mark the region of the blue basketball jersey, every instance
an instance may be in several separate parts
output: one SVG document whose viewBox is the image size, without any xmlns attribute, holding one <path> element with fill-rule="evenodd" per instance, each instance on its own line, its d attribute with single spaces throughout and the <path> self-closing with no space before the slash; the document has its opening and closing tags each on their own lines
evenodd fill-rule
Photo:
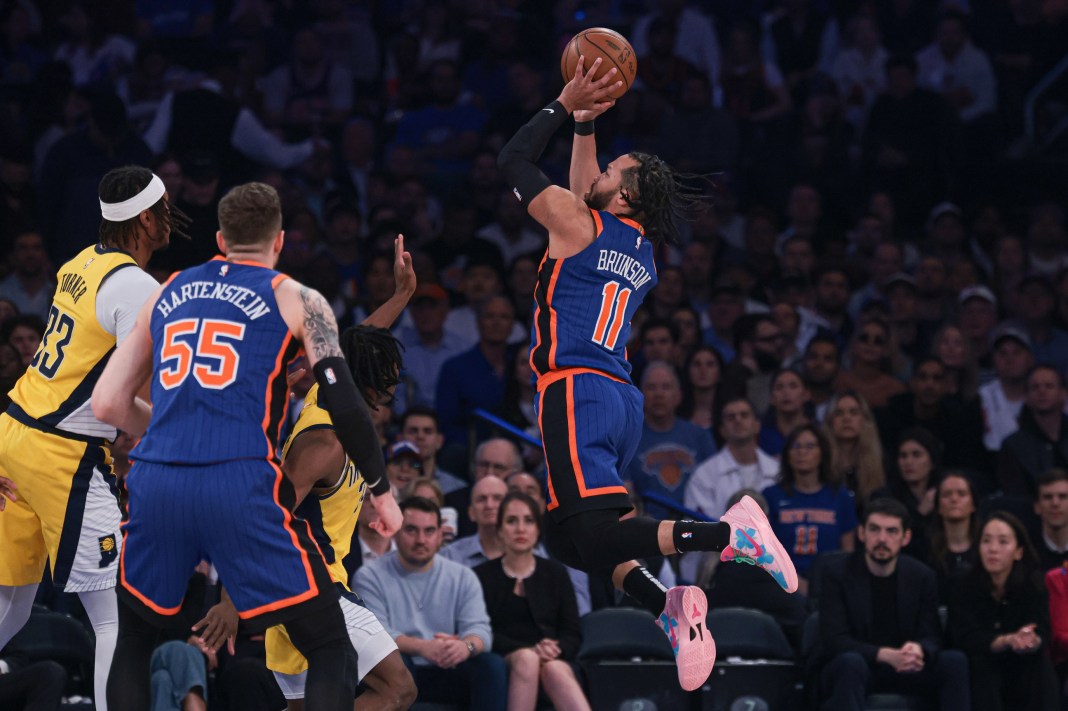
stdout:
<svg viewBox="0 0 1068 711">
<path fill-rule="evenodd" d="M 301 347 L 280 315 L 273 288 L 286 276 L 253 262 L 229 262 L 220 257 L 176 274 L 165 286 L 152 311 L 153 369 L 151 388 L 153 415 L 147 431 L 130 458 L 154 463 L 203 464 L 243 459 L 276 459 L 278 429 L 288 404 L 287 367 Z"/>
<path fill-rule="evenodd" d="M 631 366 L 626 357 L 626 345 L 630 337 L 632 317 L 648 293 L 657 283 L 653 247 L 638 223 L 601 211 L 591 211 L 597 234 L 596 239 L 578 254 L 562 259 L 550 259 L 547 252 L 540 266 L 535 293 L 535 311 L 532 326 L 530 363 L 537 379 L 552 372 L 578 368 L 595 370 L 629 383 Z"/>
</svg>

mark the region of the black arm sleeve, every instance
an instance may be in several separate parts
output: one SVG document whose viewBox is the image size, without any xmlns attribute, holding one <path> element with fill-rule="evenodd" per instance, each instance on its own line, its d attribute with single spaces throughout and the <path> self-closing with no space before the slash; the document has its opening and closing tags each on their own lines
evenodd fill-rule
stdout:
<svg viewBox="0 0 1068 711">
<path fill-rule="evenodd" d="M 346 454 L 359 468 L 372 493 L 378 496 L 390 491 L 383 455 L 368 407 L 357 389 L 347 362 L 340 355 L 319 360 L 314 367 L 314 374 L 319 387 L 319 400 L 330 415 L 336 435 Z"/>
<path fill-rule="evenodd" d="M 513 192 L 523 205 L 527 208 L 533 199 L 552 184 L 536 164 L 552 136 L 564 123 L 570 115 L 558 101 L 554 101 L 548 106 L 537 113 L 528 123 L 521 127 L 508 143 L 503 147 L 498 157 L 498 166 L 506 182 L 513 187 Z"/>
</svg>

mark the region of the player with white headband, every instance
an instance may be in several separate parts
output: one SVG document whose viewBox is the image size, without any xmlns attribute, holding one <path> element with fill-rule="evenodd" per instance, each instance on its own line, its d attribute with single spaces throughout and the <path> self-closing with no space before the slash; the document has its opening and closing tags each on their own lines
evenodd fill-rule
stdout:
<svg viewBox="0 0 1068 711">
<path fill-rule="evenodd" d="M 180 234 L 190 219 L 170 204 L 163 182 L 148 169 L 131 165 L 108 171 L 98 187 L 102 215 L 98 243 L 88 247 L 60 268 L 45 335 L 29 368 L 11 391 L 11 405 L 0 417 L 0 505 L 0 577 L 0 649 L 22 628 L 29 616 L 46 560 L 50 560 L 55 588 L 78 594 L 96 632 L 95 699 L 97 709 L 106 710 L 105 691 L 118 631 L 117 599 L 114 591 L 121 543 L 119 506 L 109 447 L 117 431 L 94 417 L 90 405 L 91 391 L 114 350 L 132 330 L 141 306 L 159 285 L 145 270 L 152 253 L 168 245 L 172 231 Z"/>
</svg>

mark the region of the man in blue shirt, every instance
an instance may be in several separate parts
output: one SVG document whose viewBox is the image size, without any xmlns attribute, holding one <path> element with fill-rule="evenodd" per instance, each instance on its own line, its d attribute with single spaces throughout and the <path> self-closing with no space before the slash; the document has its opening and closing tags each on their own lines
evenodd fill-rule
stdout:
<svg viewBox="0 0 1068 711">
<path fill-rule="evenodd" d="M 663 361 L 654 361 L 646 367 L 641 380 L 641 388 L 644 398 L 644 423 L 637 453 L 626 473 L 638 496 L 650 492 L 668 498 L 682 506 L 686 484 L 697 465 L 716 454 L 716 447 L 708 431 L 676 416 L 676 410 L 681 400 L 681 389 L 678 377 L 673 367 Z M 658 519 L 679 518 L 679 513 L 653 502 L 645 502 L 645 514 Z"/>
</svg>

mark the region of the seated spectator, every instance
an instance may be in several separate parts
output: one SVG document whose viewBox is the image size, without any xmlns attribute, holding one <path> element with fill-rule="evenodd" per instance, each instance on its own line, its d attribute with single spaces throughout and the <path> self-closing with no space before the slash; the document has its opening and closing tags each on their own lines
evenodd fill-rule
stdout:
<svg viewBox="0 0 1068 711">
<path fill-rule="evenodd" d="M 972 43 L 968 30 L 966 16 L 958 12 L 947 12 L 938 21 L 934 41 L 916 54 L 919 85 L 926 89 L 939 93 L 947 107 L 955 113 L 963 123 L 968 124 L 995 111 L 997 98 L 995 74 L 987 54 Z"/>
<path fill-rule="evenodd" d="M 723 408 L 719 429 L 724 442 L 723 448 L 714 456 L 698 465 L 686 487 L 683 505 L 712 518 L 717 518 L 728 510 L 727 502 L 734 493 L 742 489 L 762 489 L 773 484 L 777 479 L 779 471 L 779 462 L 758 448 L 758 437 L 760 426 L 750 403 L 744 399 L 737 399 L 726 402 Z"/>
<path fill-rule="evenodd" d="M 935 334 L 932 340 L 931 353 L 944 363 L 946 374 L 946 394 L 957 397 L 964 402 L 969 402 L 976 397 L 978 388 L 978 366 L 972 353 L 969 341 L 965 337 L 959 326 L 951 323 L 941 327 Z"/>
<path fill-rule="evenodd" d="M 1035 362 L 1051 365 L 1061 372 L 1068 370 L 1068 333 L 1056 326 L 1054 320 L 1054 309 L 1056 297 L 1053 284 L 1047 276 L 1037 272 L 1031 272 L 1022 277 L 1016 289 L 1018 315 L 1029 337 Z"/>
<path fill-rule="evenodd" d="M 444 362 L 441 368 L 437 384 L 436 404 L 443 432 L 449 445 L 462 447 L 468 435 L 468 429 L 475 425 L 472 410 L 479 408 L 492 411 L 503 402 L 505 366 L 512 354 L 507 343 L 514 324 L 514 312 L 510 301 L 502 296 L 492 296 L 485 301 L 478 314 L 479 341 L 475 346 Z"/>
<path fill-rule="evenodd" d="M 759 441 L 760 450 L 778 458 L 782 453 L 783 444 L 788 433 L 797 427 L 810 421 L 808 416 L 809 394 L 801 375 L 793 370 L 780 370 L 771 377 L 769 407 L 763 419 Z"/>
<path fill-rule="evenodd" d="M 540 443 L 540 433 L 535 405 L 536 390 L 529 360 L 529 342 L 524 342 L 517 345 L 513 356 L 508 365 L 505 375 L 504 397 L 502 404 L 495 413 Z M 544 464 L 545 456 L 540 444 L 536 447 L 523 440 L 521 444 L 524 467 L 535 471 Z"/>
<path fill-rule="evenodd" d="M 957 470 L 950 470 L 942 476 L 936 488 L 936 508 L 929 533 L 929 564 L 934 570 L 938 581 L 939 601 L 943 603 L 947 600 L 951 581 L 957 584 L 978 562 L 977 540 L 978 528 L 977 501 L 973 484 L 967 475 Z"/>
<path fill-rule="evenodd" d="M 973 710 L 1025 709 L 1039 711 L 1055 711 L 1058 707 L 1056 682 L 1052 663 L 1047 653 L 1051 633 L 1047 591 L 1036 571 L 1037 559 L 1023 526 L 1017 518 L 1006 512 L 994 512 L 981 526 L 979 537 L 979 564 L 974 568 L 966 584 L 954 587 L 949 606 L 949 630 L 955 644 L 969 656 Z"/>
<path fill-rule="evenodd" d="M 8 345 L 17 352 L 23 370 L 31 365 L 45 332 L 45 322 L 36 315 L 16 315 L 4 322 L 0 332 L 0 342 Z"/>
<path fill-rule="evenodd" d="M 665 361 L 658 360 L 650 362 L 643 372 L 640 383 L 644 401 L 644 420 L 641 437 L 635 455 L 626 471 L 622 473 L 625 481 L 630 481 L 639 497 L 651 492 L 682 506 L 687 485 L 695 468 L 714 454 L 716 449 L 709 432 L 675 415 L 682 398 L 680 383 L 674 367 Z M 644 503 L 646 515 L 662 520 L 679 518 L 678 512 L 656 502 L 650 501 Z"/>
<path fill-rule="evenodd" d="M 15 236 L 8 261 L 11 270 L 7 277 L 0 281 L 0 297 L 9 300 L 16 306 L 19 313 L 38 316 L 43 319 L 47 318 L 56 286 L 55 278 L 42 235 L 34 231 L 27 231 Z"/>
<path fill-rule="evenodd" d="M 422 458 L 420 452 L 413 443 L 403 440 L 389 446 L 386 457 L 386 472 L 393 489 L 395 497 L 398 501 L 409 496 L 416 480 L 421 476 L 422 464 Z"/>
<path fill-rule="evenodd" d="M 493 476 L 486 476 L 476 482 L 472 489 L 471 503 L 466 512 L 466 517 L 477 529 L 475 533 L 457 539 L 441 550 L 440 556 L 471 568 L 486 561 L 499 558 L 503 553 L 502 544 L 497 535 L 497 516 L 500 503 L 508 493 L 508 488 L 503 479 Z"/>
<path fill-rule="evenodd" d="M 508 707 L 511 711 L 534 711 L 540 687 L 556 708 L 580 710 L 590 708 L 571 665 L 580 643 L 579 617 L 575 598 L 565 567 L 554 561 L 536 556 L 534 551 L 541 533 L 541 511 L 536 501 L 521 493 L 509 493 L 499 505 L 496 526 L 503 549 L 503 557 L 478 565 L 474 570 L 481 584 L 493 631 L 493 650 L 504 657 L 509 666 Z"/>
<path fill-rule="evenodd" d="M 1059 679 L 1063 680 L 1065 671 L 1064 665 L 1068 657 L 1068 567 L 1063 566 L 1046 572 L 1045 577 L 1046 586 L 1049 593 L 1049 599 L 1051 626 L 1050 653 L 1058 672 Z"/>
<path fill-rule="evenodd" d="M 868 405 L 860 395 L 852 391 L 844 391 L 834 396 L 830 401 L 824 423 L 824 430 L 832 446 L 832 475 L 847 486 L 854 494 L 859 506 L 863 508 L 874 492 L 886 484 L 883 459 L 883 453 L 874 417 Z"/>
<path fill-rule="evenodd" d="M 434 502 L 410 497 L 399 505 L 405 517 L 397 537 L 397 551 L 361 567 L 354 577 L 355 589 L 394 638 L 415 680 L 421 701 L 466 704 L 469 708 L 503 711 L 507 703 L 507 673 L 504 661 L 489 650 L 492 643 L 491 627 L 478 579 L 470 569 L 436 555 L 441 541 L 440 512 Z"/>
<path fill-rule="evenodd" d="M 768 314 L 746 314 L 735 322 L 733 328 L 733 338 L 737 348 L 737 355 L 724 370 L 721 388 L 723 400 L 745 398 L 752 404 L 757 415 L 762 418 L 768 407 L 770 398 L 770 386 L 772 375 L 781 367 L 785 346 L 785 338 L 773 319 Z"/>
<path fill-rule="evenodd" d="M 1028 374 L 1034 363 L 1030 338 L 1021 328 L 1007 322 L 999 325 L 991 335 L 991 341 L 995 378 L 981 386 L 978 391 L 985 429 L 984 434 L 984 445 L 989 452 L 999 451 L 1005 438 L 1018 430 L 1018 418 L 1026 396 Z"/>
<path fill-rule="evenodd" d="M 415 444 L 422 456 L 421 478 L 434 480 L 438 483 L 445 498 L 445 505 L 460 511 L 466 509 L 469 502 L 470 488 L 465 480 L 441 468 L 437 459 L 438 452 L 444 443 L 444 437 L 440 430 L 436 412 L 431 407 L 415 406 L 408 409 L 401 418 L 401 437 Z M 407 365 L 408 352 L 405 350 L 405 361 Z"/>
<path fill-rule="evenodd" d="M 498 437 L 486 440 L 480 443 L 476 449 L 472 464 L 472 471 L 474 482 L 491 475 L 503 479 L 512 473 L 522 470 L 522 459 L 518 448 L 512 440 Z"/>
<path fill-rule="evenodd" d="M 961 467 L 973 472 L 980 478 L 976 483 L 984 493 L 993 488 L 986 485 L 990 462 L 982 443 L 983 423 L 977 402 L 965 403 L 947 394 L 946 367 L 935 358 L 928 357 L 919 360 L 916 364 L 909 382 L 909 391 L 891 397 L 886 406 L 875 411 L 884 451 L 896 451 L 903 432 L 910 427 L 920 426 L 933 433 L 938 440 L 944 444 L 943 461 L 946 466 Z"/>
<path fill-rule="evenodd" d="M 808 585 L 807 573 L 816 557 L 821 554 L 840 550 L 853 551 L 857 518 L 852 492 L 832 477 L 830 444 L 820 429 L 815 424 L 805 424 L 796 429 L 787 437 L 780 466 L 778 483 L 765 489 L 763 493 L 768 502 L 772 527 L 779 540 L 784 542 L 798 572 L 800 592 L 807 595 Z"/>
<path fill-rule="evenodd" d="M 838 390 L 837 381 L 840 370 L 840 352 L 837 344 L 832 338 L 816 335 L 806 343 L 801 361 L 801 368 L 814 410 L 815 420 L 824 423 L 830 408 L 830 402 L 834 393 Z"/>
<path fill-rule="evenodd" d="M 838 386 L 843 389 L 855 390 L 874 408 L 885 406 L 890 398 L 906 391 L 905 385 L 893 377 L 891 361 L 896 352 L 891 340 L 890 330 L 886 322 L 878 319 L 869 319 L 861 324 L 854 335 L 850 348 L 851 368 L 840 373 L 838 380 Z"/>
<path fill-rule="evenodd" d="M 455 540 L 458 530 L 458 513 L 456 509 L 446 506 L 443 493 L 438 482 L 432 479 L 420 478 L 415 481 L 411 488 L 411 496 L 429 499 L 438 505 L 442 516 L 442 535 L 443 545 L 448 545 Z"/>
<path fill-rule="evenodd" d="M 595 609 L 615 605 L 615 591 L 610 579 L 606 576 L 595 576 L 596 591 L 591 588 L 591 580 L 586 572 L 565 566 L 574 589 L 580 617 Z M 535 501 L 543 518 L 546 510 L 544 486 L 538 478 L 528 472 L 514 472 L 505 478 L 509 491 L 523 493 Z M 539 542 L 534 551 L 538 556 L 555 560 L 545 548 L 543 543 Z"/>
<path fill-rule="evenodd" d="M 1043 473 L 1038 479 L 1036 488 L 1037 494 L 1034 505 L 1034 509 L 1040 520 L 1041 526 L 1036 548 L 1041 571 L 1045 571 L 1063 566 L 1068 560 L 1068 470 L 1054 468 Z"/>
<path fill-rule="evenodd" d="M 373 506 L 362 506 L 358 517 L 355 535 L 356 539 L 350 547 L 350 553 L 344 562 L 346 569 L 354 571 L 361 566 L 379 558 L 386 554 L 396 550 L 395 538 L 383 536 L 370 525 L 380 519 L 375 511 Z M 350 588 L 354 586 L 353 573 L 350 577 Z"/>
<path fill-rule="evenodd" d="M 912 523 L 912 533 L 904 551 L 922 561 L 929 560 L 929 541 L 927 535 L 935 514 L 936 500 L 936 484 L 941 463 L 942 445 L 932 433 L 921 427 L 914 427 L 902 433 L 896 456 L 897 467 L 887 486 L 873 494 L 873 498 L 890 497 L 902 503 L 909 512 Z"/>
<path fill-rule="evenodd" d="M 465 341 L 458 335 L 444 328 L 448 312 L 448 294 L 439 284 L 423 283 L 418 286 L 412 297 L 409 309 L 412 327 L 401 326 L 398 332 L 398 339 L 405 346 L 403 382 L 397 393 L 397 399 L 406 407 L 430 407 L 434 405 L 439 374 L 444 363 L 464 351 Z"/>
<path fill-rule="evenodd" d="M 684 366 L 684 384 L 681 402 L 678 409 L 679 416 L 704 429 L 714 437 L 718 429 L 716 406 L 718 393 L 723 371 L 723 358 L 713 346 L 699 345 L 689 355 Z"/>
<path fill-rule="evenodd" d="M 865 710 L 867 694 L 879 691 L 914 694 L 937 704 L 942 711 L 971 710 L 967 685 L 967 661 L 960 651 L 942 649 L 934 573 L 922 563 L 899 554 L 910 538 L 910 518 L 904 507 L 892 499 L 877 499 L 868 506 L 858 536 L 864 548 L 851 556 L 831 559 L 823 570 L 820 616 L 821 638 L 830 662 L 823 667 L 819 682 L 826 701 L 824 707 L 838 711 Z"/>
<path fill-rule="evenodd" d="M 1064 412 L 1067 397 L 1062 375 L 1049 366 L 1040 365 L 1032 369 L 1027 378 L 1027 395 L 1019 419 L 1019 430 L 1004 440 L 997 462 L 997 476 L 1001 489 L 1006 496 L 1033 498 L 1037 492 L 1036 482 L 1042 473 L 1053 468 L 1068 468 L 1068 418 Z"/>
</svg>

